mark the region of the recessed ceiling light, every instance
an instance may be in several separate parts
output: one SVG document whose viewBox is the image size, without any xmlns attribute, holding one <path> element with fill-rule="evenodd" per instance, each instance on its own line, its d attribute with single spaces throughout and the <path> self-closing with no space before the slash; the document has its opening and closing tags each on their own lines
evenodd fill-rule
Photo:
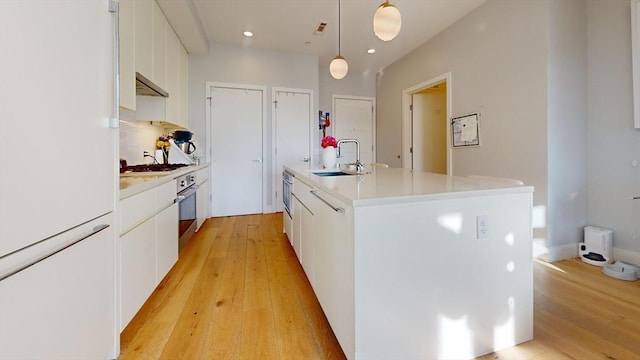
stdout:
<svg viewBox="0 0 640 360">
<path fill-rule="evenodd" d="M 372 54 L 376 52 L 377 51 L 373 48 L 371 48 L 367 50 L 368 55 L 369 54 Z"/>
<path fill-rule="evenodd" d="M 253 37 L 254 33 L 253 35 L 253 32 L 249 31 L 244 31 L 243 34 L 246 37 Z"/>
</svg>

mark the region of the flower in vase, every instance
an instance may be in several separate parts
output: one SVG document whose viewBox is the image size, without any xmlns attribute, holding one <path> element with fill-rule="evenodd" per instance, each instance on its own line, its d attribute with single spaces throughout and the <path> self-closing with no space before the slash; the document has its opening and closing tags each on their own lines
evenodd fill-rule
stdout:
<svg viewBox="0 0 640 360">
<path fill-rule="evenodd" d="M 332 147 L 337 147 L 337 141 L 334 137 L 330 136 L 326 136 L 322 139 L 321 144 L 321 145 L 323 148 Z"/>
</svg>

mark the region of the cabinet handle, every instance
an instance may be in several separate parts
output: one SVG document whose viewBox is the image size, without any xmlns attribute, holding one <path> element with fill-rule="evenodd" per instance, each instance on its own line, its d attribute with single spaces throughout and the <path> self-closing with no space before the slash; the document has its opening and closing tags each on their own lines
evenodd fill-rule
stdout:
<svg viewBox="0 0 640 360">
<path fill-rule="evenodd" d="M 632 198 L 632 200 L 636 200 L 640 199 L 640 196 L 636 196 Z"/>
<path fill-rule="evenodd" d="M 326 200 L 317 194 L 315 190 L 312 190 L 311 193 L 312 194 L 323 202 L 335 211 L 339 213 L 345 213 L 345 209 L 341 207 L 336 207 L 334 206 Z"/>
<path fill-rule="evenodd" d="M 109 224 L 101 224 L 96 226 L 88 233 L 64 243 L 60 244 L 54 248 L 50 249 L 44 253 L 37 255 L 36 257 L 26 261 L 21 261 L 18 263 L 11 264 L 4 270 L 0 271 L 0 281 L 12 276 L 38 263 L 51 256 L 76 244 L 92 236 L 109 227 Z"/>
</svg>

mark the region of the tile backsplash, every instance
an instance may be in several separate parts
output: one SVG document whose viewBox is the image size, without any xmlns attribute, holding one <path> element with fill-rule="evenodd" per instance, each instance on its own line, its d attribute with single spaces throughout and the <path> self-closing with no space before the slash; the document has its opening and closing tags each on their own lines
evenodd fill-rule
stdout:
<svg viewBox="0 0 640 360">
<path fill-rule="evenodd" d="M 129 165 L 152 163 L 154 159 L 147 157 L 143 158 L 143 151 L 148 151 L 152 156 L 156 149 L 155 144 L 157 139 L 161 136 L 166 134 L 166 129 L 160 126 L 153 125 L 149 122 L 135 120 L 135 113 L 124 110 L 120 110 L 119 149 L 119 157 L 126 160 Z"/>
</svg>

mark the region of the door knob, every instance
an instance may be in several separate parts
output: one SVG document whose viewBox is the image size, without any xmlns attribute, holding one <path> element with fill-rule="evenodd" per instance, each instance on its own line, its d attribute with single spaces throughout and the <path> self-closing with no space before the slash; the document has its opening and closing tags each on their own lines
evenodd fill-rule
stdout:
<svg viewBox="0 0 640 360">
<path fill-rule="evenodd" d="M 262 163 L 262 159 L 254 159 L 253 162 L 260 163 Z"/>
<path fill-rule="evenodd" d="M 310 162 L 310 157 L 304 157 L 303 160 L 303 162 Z"/>
</svg>

